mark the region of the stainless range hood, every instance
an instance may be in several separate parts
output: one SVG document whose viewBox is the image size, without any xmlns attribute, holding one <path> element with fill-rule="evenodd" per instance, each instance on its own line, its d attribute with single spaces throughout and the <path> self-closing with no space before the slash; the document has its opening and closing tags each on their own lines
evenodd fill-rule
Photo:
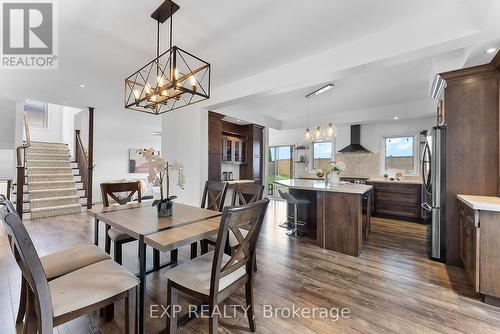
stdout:
<svg viewBox="0 0 500 334">
<path fill-rule="evenodd" d="M 369 151 L 363 147 L 360 143 L 360 126 L 359 124 L 357 125 L 352 125 L 351 128 L 351 143 L 347 146 L 340 150 L 339 152 L 344 153 L 367 153 L 371 152 Z"/>
</svg>

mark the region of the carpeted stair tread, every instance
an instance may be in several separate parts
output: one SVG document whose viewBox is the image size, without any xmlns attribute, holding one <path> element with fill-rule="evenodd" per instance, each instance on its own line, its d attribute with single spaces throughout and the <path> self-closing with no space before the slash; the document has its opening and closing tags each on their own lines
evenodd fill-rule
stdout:
<svg viewBox="0 0 500 334">
<path fill-rule="evenodd" d="M 80 204 L 80 196 L 57 196 L 59 197 L 54 197 L 38 199 L 30 199 L 30 209 L 57 207 L 75 204 Z"/>
<path fill-rule="evenodd" d="M 52 189 L 34 190 L 30 190 L 29 195 L 30 200 L 42 199 L 55 197 L 59 196 L 63 197 L 70 196 L 78 196 L 78 190 L 74 188 L 62 188 L 58 189 Z"/>
<path fill-rule="evenodd" d="M 46 208 L 39 208 L 30 210 L 31 215 L 31 219 L 43 218 L 64 215 L 81 213 L 81 204 L 73 204 L 71 205 L 65 205 Z"/>
<path fill-rule="evenodd" d="M 29 160 L 58 160 L 69 161 L 69 157 L 70 157 L 68 153 L 64 154 L 56 154 L 50 153 L 52 154 L 34 153 L 26 153 L 26 158 Z"/>
<path fill-rule="evenodd" d="M 76 190 L 76 185 L 74 181 L 52 181 L 50 182 L 34 182 L 28 183 L 28 190 L 30 191 L 35 190 L 62 189 L 66 189 L 71 187 L 75 187 Z"/>
<path fill-rule="evenodd" d="M 55 143 L 45 142 L 31 141 L 31 147 L 67 147 L 68 145 L 64 143 Z"/>
<path fill-rule="evenodd" d="M 40 174 L 36 175 L 29 175 L 27 176 L 28 180 L 28 184 L 32 183 L 33 182 L 42 182 L 63 181 L 74 181 L 74 176 L 71 174 Z"/>
<path fill-rule="evenodd" d="M 27 173 L 29 175 L 39 175 L 58 174 L 72 174 L 72 169 L 69 167 L 32 167 L 28 168 Z"/>
<path fill-rule="evenodd" d="M 71 168 L 71 162 L 63 160 L 44 160 L 30 159 L 32 160 L 27 160 L 26 164 L 28 168 L 35 167 L 66 167 Z"/>
</svg>

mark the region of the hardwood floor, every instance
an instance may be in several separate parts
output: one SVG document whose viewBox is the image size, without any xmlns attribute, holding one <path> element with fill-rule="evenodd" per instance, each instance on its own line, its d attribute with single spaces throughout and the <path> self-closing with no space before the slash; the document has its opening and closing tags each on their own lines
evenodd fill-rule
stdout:
<svg viewBox="0 0 500 334">
<path fill-rule="evenodd" d="M 289 238 L 277 224 L 285 219 L 285 207 L 282 202 L 272 201 L 258 246 L 258 271 L 255 278 L 256 324 L 259 333 L 500 333 L 500 309 L 482 303 L 467 280 L 463 270 L 428 260 L 425 254 L 425 226 L 417 224 L 393 220 L 373 218 L 372 230 L 359 258 L 352 257 L 330 251 L 324 251 L 316 246 L 313 238 Z M 84 242 L 92 243 L 93 227 L 91 219 L 85 214 L 25 222 L 40 256 Z M 0 333 L 16 333 L 14 318 L 18 306 L 20 275 L 7 244 L 6 235 L 1 231 L 0 238 Z M 56 329 L 54 333 L 123 333 L 123 304 L 118 304 L 115 309 L 115 320 L 107 323 L 96 314 L 78 319 Z M 270 305 L 275 308 L 290 308 L 294 305 L 301 308 L 349 308 L 350 318 L 339 318 L 336 322 L 329 318 L 264 318 L 264 305 Z M 159 272 L 148 275 L 147 288 L 148 304 L 164 304 L 166 300 L 165 268 Z M 220 331 L 230 333 L 248 333 L 248 323 L 241 308 L 234 317 L 225 319 L 221 322 Z M 208 333 L 208 320 L 199 318 L 191 321 L 179 329 L 179 333 Z M 137 262 L 136 243 L 124 245 L 124 266 L 136 272 Z M 147 319 L 147 333 L 155 333 L 165 328 L 165 319 Z M 226 304 L 239 305 L 244 304 L 243 288 L 238 294 L 230 298 Z M 179 250 L 179 261 L 187 261 L 189 254 L 189 246 Z"/>
</svg>

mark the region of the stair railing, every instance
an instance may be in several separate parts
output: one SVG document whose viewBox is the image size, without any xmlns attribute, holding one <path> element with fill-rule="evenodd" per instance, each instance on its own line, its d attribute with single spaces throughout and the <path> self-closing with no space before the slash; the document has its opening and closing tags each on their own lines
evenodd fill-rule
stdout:
<svg viewBox="0 0 500 334">
<path fill-rule="evenodd" d="M 28 115 L 24 111 L 23 119 L 24 127 L 25 139 L 22 144 L 16 148 L 17 162 L 17 182 L 16 205 L 16 210 L 20 218 L 22 219 L 23 212 L 24 190 L 26 171 L 25 160 L 26 162 L 26 149 L 31 146 L 31 140 L 30 136 Z"/>
<path fill-rule="evenodd" d="M 93 166 L 89 158 L 85 152 L 85 149 L 80 136 L 80 130 L 75 130 L 75 159 L 77 163 L 79 170 L 81 174 L 81 178 L 85 192 L 85 195 L 87 199 L 87 209 L 92 209 L 92 174 Z"/>
</svg>

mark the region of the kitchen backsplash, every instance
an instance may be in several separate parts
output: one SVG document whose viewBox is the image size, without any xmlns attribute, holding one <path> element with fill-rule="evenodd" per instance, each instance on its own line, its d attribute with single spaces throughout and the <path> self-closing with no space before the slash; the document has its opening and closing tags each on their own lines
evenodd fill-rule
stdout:
<svg viewBox="0 0 500 334">
<path fill-rule="evenodd" d="M 240 179 L 239 176 L 240 165 L 232 163 L 228 163 L 222 162 L 221 167 L 221 171 L 224 172 L 232 172 L 233 174 L 233 179 L 238 180 Z"/>
<path fill-rule="evenodd" d="M 347 167 L 345 171 L 340 176 L 358 177 L 381 178 L 383 177 L 383 173 L 380 173 L 380 152 L 374 152 L 372 153 L 337 153 L 335 157 L 335 161 L 341 161 L 345 162 Z M 419 176 L 409 176 L 405 175 L 405 179 L 410 180 L 419 180 L 422 178 Z M 316 177 L 315 173 L 309 174 L 305 173 L 304 177 Z"/>
</svg>

